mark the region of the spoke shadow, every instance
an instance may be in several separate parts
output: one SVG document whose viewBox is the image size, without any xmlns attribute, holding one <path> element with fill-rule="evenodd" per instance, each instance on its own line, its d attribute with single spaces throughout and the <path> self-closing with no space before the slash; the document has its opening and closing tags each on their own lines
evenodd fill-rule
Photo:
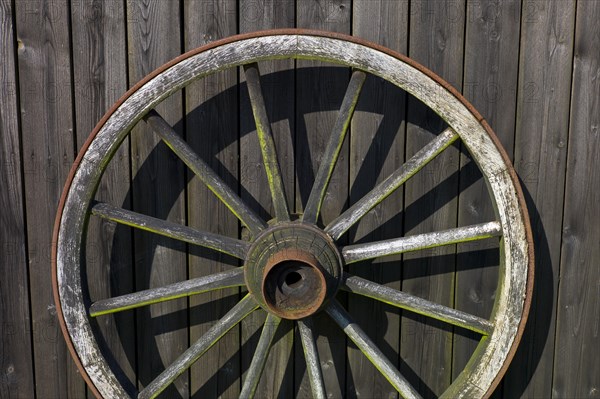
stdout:
<svg viewBox="0 0 600 399">
<path fill-rule="evenodd" d="M 486 262 L 477 264 L 469 263 L 460 263 L 454 264 L 455 260 L 456 254 L 442 254 L 436 253 L 435 248 L 426 250 L 413 252 L 411 254 L 417 254 L 419 257 L 401 260 L 398 259 L 387 261 L 381 259 L 377 261 L 372 260 L 368 260 L 355 263 L 356 267 L 352 274 L 364 278 L 368 278 L 367 273 L 374 274 L 383 278 L 377 281 L 380 284 L 388 284 L 401 281 L 401 279 L 412 279 L 430 276 L 431 274 L 419 267 L 424 259 L 432 259 L 436 264 L 447 265 L 433 270 L 437 274 L 453 273 L 456 269 L 456 271 L 470 270 L 491 267 L 497 267 L 499 259 L 499 250 L 496 248 L 474 249 L 469 251 L 471 255 L 486 260 Z M 382 271 L 387 268 L 396 268 L 402 266 L 402 277 L 391 275 L 385 275 Z"/>
<path fill-rule="evenodd" d="M 316 112 L 329 111 L 335 111 L 335 118 L 344 98 L 345 90 L 340 90 L 339 82 L 341 76 L 345 77 L 345 81 L 349 82 L 350 74 L 348 68 L 328 67 L 308 67 L 296 69 L 296 82 L 302 82 L 302 86 L 296 85 L 296 91 L 299 98 L 296 104 L 297 109 L 295 115 L 295 159 L 297 198 L 299 197 L 303 209 L 307 203 L 316 173 L 320 165 L 320 160 L 315 160 L 311 150 L 311 144 L 315 144 L 317 140 L 326 143 L 330 136 L 330 131 L 322 132 L 325 136 L 319 136 L 316 132 L 308 131 L 306 118 L 317 118 L 319 124 L 326 123 L 319 118 L 328 118 L 328 115 L 316 115 Z M 326 89 L 327 96 L 325 100 L 319 96 L 315 98 L 314 93 Z M 320 86 L 325 83 L 325 87 Z M 321 214 L 318 219 L 321 220 Z"/>
<path fill-rule="evenodd" d="M 552 265 L 552 258 L 548 241 L 541 214 L 536 205 L 536 201 L 528 190 L 524 182 L 520 181 L 529 214 L 532 229 L 535 253 L 535 271 L 532 301 L 528 319 L 520 344 L 502 382 L 505 397 L 522 397 L 526 391 L 540 364 L 553 326 L 554 303 L 555 293 L 554 288 L 556 284 L 554 272 L 559 267 Z"/>
<path fill-rule="evenodd" d="M 231 378 L 220 379 L 221 370 L 216 370 L 214 374 L 208 379 L 204 385 L 191 395 L 191 399 L 198 399 L 212 397 L 216 394 L 217 397 L 221 397 L 234 383 L 239 383 L 241 389 L 243 382 L 241 379 L 233 382 Z M 238 352 L 254 353 L 258 341 L 262 332 L 262 328 L 258 328 L 242 343 Z M 273 345 L 275 345 L 287 335 L 292 324 L 283 319 L 273 339 Z M 289 356 L 284 375 L 288 376 L 292 374 L 294 365 L 293 356 Z M 250 362 L 240 362 L 240 376 L 245 374 L 250 366 Z M 279 388 L 276 398 L 280 399 L 284 399 L 288 397 L 288 393 Z M 240 356 L 236 354 L 225 361 L 225 364 L 231 363 L 239 361 Z M 218 386 L 217 392 L 209 391 L 208 387 Z"/>
<path fill-rule="evenodd" d="M 349 230 L 347 234 L 351 237 L 350 241 L 357 244 L 366 243 L 384 239 L 390 239 L 403 236 L 403 225 L 405 231 L 410 231 L 416 228 L 429 217 L 456 198 L 456 183 L 459 175 L 461 179 L 461 192 L 466 190 L 474 184 L 483 178 L 480 173 L 474 173 L 473 169 L 477 169 L 475 162 L 470 161 L 438 183 L 435 189 L 431 189 L 409 204 L 405 204 L 404 209 L 399 209 L 387 220 L 383 221 L 371 231 L 357 238 L 356 227 Z M 422 213 L 422 203 L 433 205 L 429 208 L 432 213 Z M 370 212 L 377 212 L 378 205 Z M 467 150 L 462 150 L 464 154 Z M 408 218 L 406 215 L 412 215 Z"/>
</svg>

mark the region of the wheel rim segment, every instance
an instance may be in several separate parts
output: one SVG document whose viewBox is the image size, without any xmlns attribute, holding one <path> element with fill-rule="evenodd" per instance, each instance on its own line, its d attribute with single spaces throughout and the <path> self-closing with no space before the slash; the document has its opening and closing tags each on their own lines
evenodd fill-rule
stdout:
<svg viewBox="0 0 600 399">
<path fill-rule="evenodd" d="M 511 359 L 522 334 L 530 305 L 533 276 L 533 246 L 526 208 L 516 175 L 498 141 L 486 122 L 461 95 L 430 71 L 401 55 L 378 46 L 345 35 L 299 30 L 278 30 L 237 36 L 213 43 L 185 54 L 154 72 L 126 93 L 100 121 L 83 147 L 72 169 L 60 202 L 53 239 L 53 281 L 60 322 L 70 349 L 85 379 L 96 394 L 105 397 L 127 397 L 128 393 L 120 385 L 96 344 L 83 299 L 80 272 L 80 258 L 89 206 L 103 171 L 122 141 L 137 122 L 165 98 L 195 80 L 221 70 L 275 58 L 306 58 L 337 63 L 376 75 L 398 86 L 421 101 L 433 110 L 456 132 L 471 154 L 485 178 L 502 230 L 500 271 L 493 316 L 494 331 L 482 340 L 466 367 L 441 397 L 488 397 L 499 382 Z"/>
</svg>

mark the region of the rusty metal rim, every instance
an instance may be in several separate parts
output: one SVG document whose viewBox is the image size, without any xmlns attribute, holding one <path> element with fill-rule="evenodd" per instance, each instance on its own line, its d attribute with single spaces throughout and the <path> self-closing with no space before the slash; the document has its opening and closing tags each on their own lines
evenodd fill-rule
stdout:
<svg viewBox="0 0 600 399">
<path fill-rule="evenodd" d="M 522 316 L 512 345 L 499 372 L 484 396 L 488 398 L 499 384 L 516 352 L 519 343 L 522 337 L 528 317 L 532 299 L 534 279 L 534 259 L 533 236 L 525 200 L 516 172 L 508 155 L 490 126 L 476 109 L 453 87 L 432 71 L 404 55 L 374 43 L 362 39 L 339 33 L 302 29 L 277 29 L 259 31 L 237 35 L 215 41 L 187 52 L 172 60 L 150 73 L 132 87 L 107 111 L 97 124 L 81 148 L 70 170 L 59 201 L 53 232 L 51 258 L 51 266 L 53 294 L 60 326 L 68 348 L 76 365 L 89 388 L 97 398 L 102 398 L 82 364 L 73 344 L 65 323 L 58 290 L 57 269 L 57 253 L 58 235 L 65 202 L 75 175 L 84 154 L 102 127 L 119 106 L 142 86 L 155 77 L 169 68 L 188 58 L 205 51 L 227 44 L 243 40 L 267 36 L 288 35 L 301 35 L 323 37 L 348 41 L 376 50 L 398 59 L 423 73 L 444 88 L 465 106 L 480 123 L 494 144 L 497 150 L 503 159 L 515 188 L 525 229 L 526 239 L 528 246 L 528 272 Z"/>
</svg>

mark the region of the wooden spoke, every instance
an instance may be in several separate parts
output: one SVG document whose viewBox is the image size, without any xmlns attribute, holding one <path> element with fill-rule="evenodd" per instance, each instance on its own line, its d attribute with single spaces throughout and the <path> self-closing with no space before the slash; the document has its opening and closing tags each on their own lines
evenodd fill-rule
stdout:
<svg viewBox="0 0 600 399">
<path fill-rule="evenodd" d="M 467 313 L 434 303 L 398 290 L 366 280 L 362 278 L 346 274 L 341 289 L 353 293 L 372 298 L 403 309 L 452 324 L 485 335 L 489 335 L 492 333 L 494 326 L 490 321 Z"/>
<path fill-rule="evenodd" d="M 350 315 L 346 311 L 336 300 L 332 300 L 326 310 L 330 316 L 343 330 L 346 334 L 365 355 L 381 373 L 405 399 L 414 398 L 422 398 L 418 393 L 400 373 L 397 369 L 382 352 L 371 340 L 361 328 L 352 320 Z"/>
<path fill-rule="evenodd" d="M 254 236 L 266 227 L 266 223 L 255 214 L 241 199 L 193 150 L 155 110 L 152 110 L 143 118 L 161 138 L 173 151 L 201 180 L 231 211 L 250 231 Z"/>
<path fill-rule="evenodd" d="M 118 312 L 184 297 L 194 295 L 213 290 L 245 285 L 244 278 L 244 273 L 242 267 L 231 270 L 206 276 L 172 284 L 162 287 L 150 289 L 94 302 L 91 306 L 89 312 L 92 317 Z"/>
<path fill-rule="evenodd" d="M 182 373 L 187 369 L 225 334 L 258 307 L 256 303 L 249 294 L 247 295 L 221 319 L 208 330 L 205 334 L 180 356 L 146 387 L 139 394 L 137 399 L 148 399 L 156 397 L 165 389 Z"/>
<path fill-rule="evenodd" d="M 258 344 L 253 357 L 249 368 L 239 397 L 242 399 L 250 399 L 254 397 L 256 389 L 258 385 L 271 347 L 274 336 L 281 321 L 281 319 L 273 314 L 269 313 L 265 321 Z"/>
<path fill-rule="evenodd" d="M 339 113 L 323 155 L 321 159 L 319 168 L 306 206 L 304 210 L 303 221 L 315 224 L 317 221 L 321 206 L 332 174 L 335 166 L 353 114 L 361 90 L 366 77 L 366 73 L 359 71 L 354 71 L 344 97 Z"/>
<path fill-rule="evenodd" d="M 363 244 L 352 245 L 342 248 L 342 255 L 346 264 L 374 258 L 430 248 L 477 240 L 485 239 L 502 235 L 502 229 L 499 222 L 489 222 L 486 223 L 457 228 L 405 237 Z"/>
<path fill-rule="evenodd" d="M 93 204 L 91 209 L 91 213 L 96 216 L 126 225 L 178 240 L 208 248 L 224 253 L 228 254 L 240 259 L 245 259 L 250 246 L 248 242 L 194 229 L 190 227 L 167 221 L 120 208 L 114 206 L 106 203 L 98 203 Z"/>
<path fill-rule="evenodd" d="M 326 394 L 321 367 L 315 337 L 313 330 L 313 322 L 311 317 L 310 317 L 297 321 L 298 326 L 307 367 L 308 374 L 311 386 L 312 395 L 314 399 L 326 399 Z"/>
<path fill-rule="evenodd" d="M 386 198 L 450 145 L 460 137 L 449 127 L 437 137 L 420 150 L 404 164 L 368 193 L 329 224 L 325 229 L 335 240 L 339 239 L 350 227 L 356 223 L 368 212 L 374 207 Z"/>
<path fill-rule="evenodd" d="M 284 187 L 274 142 L 262 92 L 260 81 L 260 75 L 257 63 L 244 65 L 244 68 L 250 100 L 257 129 L 257 132 L 268 182 L 271 193 L 275 214 L 278 221 L 288 221 L 290 219 Z"/>
</svg>

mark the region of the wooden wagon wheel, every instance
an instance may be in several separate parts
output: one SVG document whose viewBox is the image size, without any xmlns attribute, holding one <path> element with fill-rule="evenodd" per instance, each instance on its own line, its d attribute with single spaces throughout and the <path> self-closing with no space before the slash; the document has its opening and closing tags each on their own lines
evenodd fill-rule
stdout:
<svg viewBox="0 0 600 399">
<path fill-rule="evenodd" d="M 396 52 L 347 36 L 313 31 L 278 30 L 231 37 L 184 54 L 145 78 L 127 93 L 100 121 L 78 156 L 64 190 L 56 220 L 53 254 L 53 275 L 56 300 L 63 331 L 74 358 L 92 391 L 98 396 L 151 398 L 157 396 L 231 328 L 259 307 L 269 312 L 244 383 L 240 397 L 252 397 L 261 375 L 277 327 L 282 318 L 296 320 L 304 351 L 313 397 L 326 397 L 313 330 L 312 314 L 326 312 L 405 399 L 421 397 L 334 297 L 338 289 L 373 299 L 481 334 L 481 341 L 466 367 L 441 397 L 489 397 L 503 375 L 515 351 L 525 324 L 531 298 L 533 263 L 531 236 L 525 205 L 515 173 L 503 149 L 485 121 L 459 93 L 428 70 Z M 166 97 L 197 79 L 222 70 L 240 66 L 244 68 L 275 216 L 268 225 L 224 183 L 153 109 Z M 297 221 L 290 217 L 260 85 L 257 62 L 281 58 L 299 58 L 326 61 L 354 68 L 350 82 L 303 213 Z M 446 122 L 449 127 L 356 203 L 324 227 L 317 226 L 320 208 L 366 74 L 373 74 L 393 83 L 426 104 Z M 96 189 L 103 172 L 122 141 L 142 118 L 248 229 L 252 238 L 248 241 L 197 230 L 94 201 Z M 336 241 L 356 222 L 456 140 L 461 140 L 480 168 L 495 208 L 496 219 L 486 223 L 377 242 L 339 246 Z M 90 319 L 160 301 L 233 286 L 247 286 L 248 294 L 140 392 L 128 392 L 121 386 L 97 344 Z M 90 214 L 226 253 L 245 261 L 243 267 L 193 280 L 85 304 L 82 280 L 86 260 L 82 259 L 87 222 Z M 494 237 L 500 241 L 500 269 L 494 309 L 489 320 L 446 307 L 346 273 L 343 266 L 358 261 L 429 248 Z"/>
</svg>

